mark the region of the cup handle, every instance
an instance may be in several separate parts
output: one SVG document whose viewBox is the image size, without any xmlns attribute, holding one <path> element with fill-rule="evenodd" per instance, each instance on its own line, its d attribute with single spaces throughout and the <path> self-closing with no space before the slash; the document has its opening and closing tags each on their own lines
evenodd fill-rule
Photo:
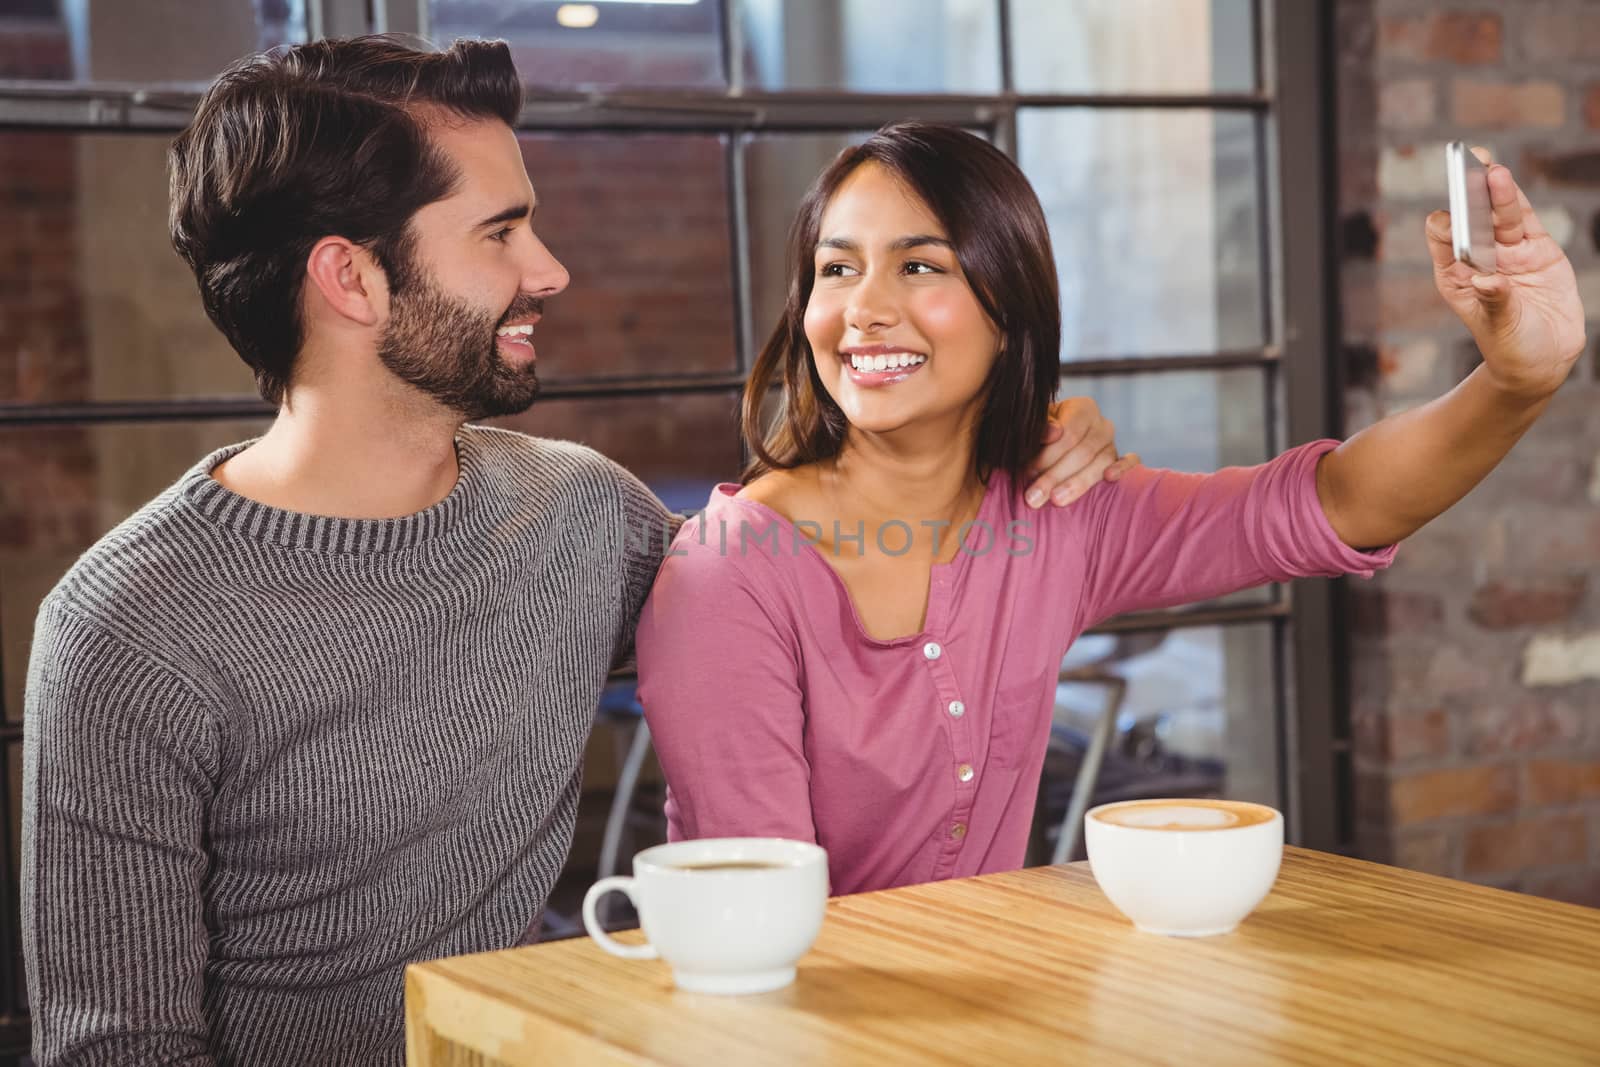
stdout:
<svg viewBox="0 0 1600 1067">
<path fill-rule="evenodd" d="M 582 911 L 586 932 L 607 952 L 616 956 L 629 959 L 654 959 L 659 957 L 654 946 L 647 943 L 639 945 L 626 945 L 611 938 L 604 930 L 597 917 L 597 905 L 600 898 L 612 891 L 622 892 L 638 910 L 639 903 L 633 892 L 635 879 L 625 876 L 613 876 L 601 880 L 592 885 L 585 895 Z"/>
</svg>

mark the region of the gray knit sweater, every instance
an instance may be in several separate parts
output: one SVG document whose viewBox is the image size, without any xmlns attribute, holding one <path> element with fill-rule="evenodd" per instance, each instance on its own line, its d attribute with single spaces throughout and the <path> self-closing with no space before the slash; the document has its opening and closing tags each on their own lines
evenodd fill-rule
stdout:
<svg viewBox="0 0 1600 1067">
<path fill-rule="evenodd" d="M 395 520 L 348 520 L 290 514 L 227 491 L 207 473 L 243 444 L 216 452 L 90 550 L 47 598 L 39 615 L 26 687 L 22 904 L 27 975 L 40 1063 L 401 1064 L 404 1055 L 402 967 L 413 961 L 512 946 L 530 937 L 570 845 L 590 720 L 609 667 L 630 648 L 634 623 L 660 560 L 667 511 L 632 475 L 583 447 L 469 426 L 457 438 L 461 477 L 447 499 L 421 513 Z"/>
</svg>

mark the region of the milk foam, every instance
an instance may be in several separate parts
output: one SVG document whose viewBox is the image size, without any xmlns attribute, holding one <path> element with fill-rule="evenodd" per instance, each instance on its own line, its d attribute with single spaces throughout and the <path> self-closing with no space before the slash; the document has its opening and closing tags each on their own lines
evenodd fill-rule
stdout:
<svg viewBox="0 0 1600 1067">
<path fill-rule="evenodd" d="M 1176 828 L 1213 829 L 1231 826 L 1240 822 L 1239 816 L 1234 812 L 1219 808 L 1193 806 L 1167 805 L 1161 806 L 1140 806 L 1106 812 L 1100 818 L 1118 825 L 1147 828 Z"/>
</svg>

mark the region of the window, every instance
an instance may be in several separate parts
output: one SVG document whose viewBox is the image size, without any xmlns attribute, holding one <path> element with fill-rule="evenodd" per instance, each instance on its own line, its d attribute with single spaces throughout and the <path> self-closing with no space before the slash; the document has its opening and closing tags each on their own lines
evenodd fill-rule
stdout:
<svg viewBox="0 0 1600 1067">
<path fill-rule="evenodd" d="M 431 38 L 445 43 L 458 37 L 504 38 L 530 86 L 560 90 L 579 88 L 722 88 L 726 83 L 723 67 L 720 6 L 710 2 L 608 2 L 578 4 L 545 0 L 427 0 Z"/>
</svg>

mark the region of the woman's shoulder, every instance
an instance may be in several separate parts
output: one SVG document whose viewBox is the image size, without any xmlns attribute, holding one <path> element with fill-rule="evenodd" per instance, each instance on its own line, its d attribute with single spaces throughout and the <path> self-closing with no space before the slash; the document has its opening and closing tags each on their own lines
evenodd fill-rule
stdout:
<svg viewBox="0 0 1600 1067">
<path fill-rule="evenodd" d="M 768 625 L 788 632 L 804 601 L 806 576 L 798 572 L 804 563 L 793 546 L 794 527 L 757 500 L 743 494 L 738 484 L 723 484 L 715 488 L 704 510 L 686 520 L 666 553 L 641 618 L 640 649 L 665 631 L 688 628 L 702 634 L 705 626 L 733 627 L 730 636 L 749 635 L 748 627 Z"/>
<path fill-rule="evenodd" d="M 743 486 L 733 499 L 761 506 L 792 523 L 799 516 L 820 513 L 821 495 L 817 471 L 813 464 L 796 468 L 768 471 Z"/>
<path fill-rule="evenodd" d="M 791 509 L 804 507 L 804 493 L 796 489 L 786 471 L 763 476 L 743 487 L 731 482 L 715 486 L 704 509 L 689 519 L 681 528 L 663 564 L 662 572 L 679 582 L 707 589 L 729 589 L 736 587 L 774 592 L 784 584 L 781 573 L 796 564 L 798 533 L 790 517 Z"/>
</svg>

